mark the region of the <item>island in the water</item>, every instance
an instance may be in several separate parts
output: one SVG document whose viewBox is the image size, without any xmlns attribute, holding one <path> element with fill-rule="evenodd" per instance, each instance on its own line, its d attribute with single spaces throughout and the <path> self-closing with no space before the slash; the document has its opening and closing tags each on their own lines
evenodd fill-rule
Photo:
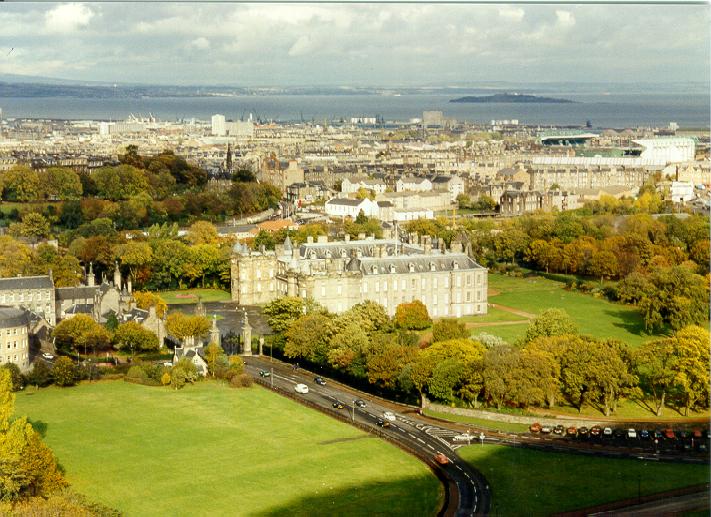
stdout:
<svg viewBox="0 0 711 517">
<path fill-rule="evenodd" d="M 536 95 L 521 94 L 503 93 L 485 96 L 466 96 L 450 100 L 450 102 L 463 103 L 575 103 L 575 101 L 565 99 L 545 97 L 535 96 Z"/>
</svg>

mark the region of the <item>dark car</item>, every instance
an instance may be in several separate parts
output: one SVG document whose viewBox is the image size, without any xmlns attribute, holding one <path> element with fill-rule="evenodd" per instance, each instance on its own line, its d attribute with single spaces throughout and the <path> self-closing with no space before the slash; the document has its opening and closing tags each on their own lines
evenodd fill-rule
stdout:
<svg viewBox="0 0 711 517">
<path fill-rule="evenodd" d="M 602 428 L 599 426 L 593 426 L 590 430 L 590 436 L 596 438 L 601 436 L 602 432 Z"/>
<path fill-rule="evenodd" d="M 321 377 L 315 377 L 314 380 L 315 383 L 322 386 L 326 385 L 326 381 Z"/>
<path fill-rule="evenodd" d="M 627 430 L 617 428 L 613 430 L 613 437 L 616 439 L 623 439 L 627 437 Z"/>
<path fill-rule="evenodd" d="M 335 401 L 332 405 L 333 408 L 338 409 L 342 409 L 344 408 L 344 404 L 339 401 Z"/>
<path fill-rule="evenodd" d="M 381 427 L 390 427 L 390 422 L 382 419 L 383 418 L 377 418 L 376 420 L 376 424 Z"/>
<path fill-rule="evenodd" d="M 649 430 L 644 429 L 639 431 L 639 438 L 643 440 L 649 440 L 652 435 Z"/>
<path fill-rule="evenodd" d="M 583 438 L 587 437 L 589 433 L 589 429 L 587 427 L 583 426 L 578 429 L 578 436 L 582 438 Z"/>
<path fill-rule="evenodd" d="M 269 371 L 261 370 L 259 372 L 260 377 L 270 377 L 271 375 L 271 373 Z"/>
<path fill-rule="evenodd" d="M 657 440 L 660 440 L 664 438 L 664 433 L 660 430 L 655 430 L 653 433 L 653 438 Z"/>
<path fill-rule="evenodd" d="M 563 435 L 565 431 L 565 427 L 563 425 L 559 424 L 553 428 L 553 433 L 557 435 Z"/>
<path fill-rule="evenodd" d="M 354 402 L 355 405 L 360 408 L 364 408 L 367 406 L 366 402 L 361 399 L 356 399 Z"/>
</svg>

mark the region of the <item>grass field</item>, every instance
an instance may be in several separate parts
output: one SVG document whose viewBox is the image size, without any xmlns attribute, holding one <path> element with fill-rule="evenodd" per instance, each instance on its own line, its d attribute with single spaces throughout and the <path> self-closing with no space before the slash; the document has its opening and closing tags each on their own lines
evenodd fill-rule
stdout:
<svg viewBox="0 0 711 517">
<path fill-rule="evenodd" d="M 524 323 L 528 321 L 525 317 L 493 307 L 488 307 L 486 315 L 474 315 L 464 316 L 459 320 L 469 323 L 477 324 L 478 323 L 485 323 L 507 321 L 520 321 Z"/>
<path fill-rule="evenodd" d="M 203 303 L 229 301 L 231 297 L 229 292 L 218 289 L 188 289 L 184 290 L 162 291 L 158 293 L 169 305 L 190 304 L 194 304 L 198 302 L 198 296 Z"/>
<path fill-rule="evenodd" d="M 127 515 L 375 515 L 434 515 L 441 504 L 442 492 L 438 481 L 422 463 L 387 443 L 259 387 L 235 390 L 214 382 L 205 382 L 177 391 L 113 381 L 62 389 L 55 388 L 17 394 L 18 415 L 28 415 L 57 455 L 74 489 Z"/>
<path fill-rule="evenodd" d="M 515 433 L 528 431 L 528 425 L 526 424 L 502 422 L 473 417 L 462 415 L 458 415 L 447 413 L 443 413 L 427 409 L 423 411 L 425 415 L 453 422 L 463 423 L 486 429 L 496 430 L 506 432 L 513 432 Z"/>
<path fill-rule="evenodd" d="M 635 347 L 652 337 L 643 332 L 644 327 L 642 319 L 636 308 L 614 303 L 585 294 L 564 289 L 561 283 L 541 277 L 520 278 L 491 273 L 489 277 L 489 288 L 496 293 L 489 296 L 489 302 L 506 306 L 537 314 L 548 308 L 563 308 L 577 323 L 581 333 L 601 338 L 613 338 L 621 340 Z M 481 330 L 499 336 L 511 343 L 525 334 L 526 324 L 486 327 Z M 514 314 L 508 321 L 513 321 L 517 319 Z M 479 329 L 475 328 L 472 333 L 479 333 Z M 475 322 L 475 318 L 467 321 Z"/>
<path fill-rule="evenodd" d="M 654 462 L 648 462 L 632 459 L 613 459 L 490 445 L 481 446 L 477 444 L 458 449 L 458 453 L 485 476 L 493 492 L 492 515 L 516 516 L 541 516 L 564 511 L 570 511 L 604 503 L 638 496 L 638 487 L 641 495 L 650 494 L 709 481 L 709 466 Z"/>
</svg>

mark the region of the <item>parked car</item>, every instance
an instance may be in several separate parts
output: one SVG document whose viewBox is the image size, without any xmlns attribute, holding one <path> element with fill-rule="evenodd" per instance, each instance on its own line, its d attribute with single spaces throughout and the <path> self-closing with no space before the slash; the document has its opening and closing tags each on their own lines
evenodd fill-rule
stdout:
<svg viewBox="0 0 711 517">
<path fill-rule="evenodd" d="M 389 411 L 385 411 L 383 414 L 383 418 L 386 420 L 393 422 L 397 421 L 396 420 L 396 418 L 395 414 Z"/>
<path fill-rule="evenodd" d="M 344 408 L 344 404 L 339 401 L 335 401 L 334 403 L 333 401 L 332 407 L 336 409 L 342 409 Z"/>
<path fill-rule="evenodd" d="M 536 423 L 531 424 L 529 427 L 529 431 L 532 433 L 538 433 L 540 432 L 542 427 L 541 424 L 536 422 Z"/>
<path fill-rule="evenodd" d="M 50 353 L 46 352 L 44 352 L 41 354 L 42 358 L 43 358 L 47 360 L 52 360 L 54 359 L 54 355 Z"/>
<path fill-rule="evenodd" d="M 586 427 L 584 426 L 578 429 L 578 436 L 581 437 L 587 437 L 589 433 L 589 429 Z"/>
<path fill-rule="evenodd" d="M 590 430 L 590 436 L 593 437 L 600 437 L 602 434 L 602 428 L 599 426 L 593 426 Z"/>
<path fill-rule="evenodd" d="M 660 430 L 655 430 L 653 433 L 653 435 L 654 439 L 659 440 L 663 439 L 664 437 L 664 433 Z"/>
<path fill-rule="evenodd" d="M 636 430 L 632 428 L 631 428 L 627 430 L 627 438 L 630 439 L 635 439 L 635 441 L 638 437 Z"/>
<path fill-rule="evenodd" d="M 557 435 L 563 435 L 565 431 L 565 427 L 563 425 L 559 424 L 553 428 L 553 433 Z"/>
<path fill-rule="evenodd" d="M 676 440 L 676 436 L 672 428 L 668 428 L 663 430 L 663 437 L 668 440 Z"/>
<path fill-rule="evenodd" d="M 703 435 L 701 429 L 697 428 L 694 428 L 692 431 L 692 437 L 696 440 L 702 439 Z"/>
<path fill-rule="evenodd" d="M 301 383 L 297 384 L 296 384 L 294 388 L 296 392 L 301 394 L 305 394 L 309 393 L 309 389 L 307 385 Z"/>
<path fill-rule="evenodd" d="M 271 375 L 272 374 L 268 371 L 264 370 L 260 370 L 259 373 L 260 376 L 263 377 L 270 377 Z"/>
<path fill-rule="evenodd" d="M 450 461 L 448 457 L 439 451 L 434 457 L 435 461 L 440 464 L 443 465 L 450 463 Z"/>
<path fill-rule="evenodd" d="M 576 427 L 575 426 L 571 426 L 566 429 L 566 435 L 569 436 L 574 437 L 576 436 L 578 431 Z"/>
<path fill-rule="evenodd" d="M 604 437 L 611 438 L 613 434 L 613 430 L 609 427 L 604 427 L 606 428 L 603 428 L 602 434 Z"/>
<path fill-rule="evenodd" d="M 624 439 L 627 435 L 627 434 L 626 430 L 622 429 L 614 429 L 613 432 L 613 436 L 614 438 L 619 440 Z"/>
<path fill-rule="evenodd" d="M 366 402 L 361 399 L 356 399 L 354 402 L 356 406 L 360 408 L 364 408 L 367 406 Z"/>
<path fill-rule="evenodd" d="M 543 434 L 550 434 L 552 431 L 551 427 L 546 425 L 543 425 L 540 432 Z"/>
<path fill-rule="evenodd" d="M 386 421 L 381 418 L 376 418 L 376 423 L 378 426 L 386 428 L 386 427 L 390 427 L 390 422 Z"/>
<path fill-rule="evenodd" d="M 326 385 L 326 381 L 321 377 L 320 376 L 314 378 L 314 382 L 319 385 L 322 386 Z"/>
<path fill-rule="evenodd" d="M 651 433 L 647 430 L 641 430 L 639 434 L 640 439 L 645 440 L 649 440 L 651 436 Z"/>
</svg>

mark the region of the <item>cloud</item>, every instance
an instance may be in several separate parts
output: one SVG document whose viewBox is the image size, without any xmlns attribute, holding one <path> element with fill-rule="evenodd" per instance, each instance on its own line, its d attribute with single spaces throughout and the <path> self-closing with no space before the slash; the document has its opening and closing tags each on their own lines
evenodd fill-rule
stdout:
<svg viewBox="0 0 711 517">
<path fill-rule="evenodd" d="M 556 20 L 556 26 L 563 28 L 569 28 L 573 27 L 576 23 L 575 17 L 571 12 L 563 10 L 555 10 Z"/>
<path fill-rule="evenodd" d="M 525 13 L 523 9 L 519 8 L 503 7 L 498 10 L 498 14 L 500 17 L 510 21 L 516 22 L 520 22 L 524 17 Z"/>
<path fill-rule="evenodd" d="M 298 56 L 304 55 L 310 53 L 314 48 L 311 38 L 307 35 L 301 35 L 295 42 L 288 51 L 288 55 L 293 57 Z"/>
<path fill-rule="evenodd" d="M 205 50 L 209 49 L 211 45 L 209 40 L 204 37 L 199 37 L 194 39 L 189 43 L 189 47 L 198 50 Z"/>
<path fill-rule="evenodd" d="M 77 3 L 70 3 L 66 4 L 61 4 L 45 13 L 45 27 L 48 32 L 55 33 L 70 33 L 87 26 L 94 16 L 92 9 L 86 5 Z"/>
</svg>

